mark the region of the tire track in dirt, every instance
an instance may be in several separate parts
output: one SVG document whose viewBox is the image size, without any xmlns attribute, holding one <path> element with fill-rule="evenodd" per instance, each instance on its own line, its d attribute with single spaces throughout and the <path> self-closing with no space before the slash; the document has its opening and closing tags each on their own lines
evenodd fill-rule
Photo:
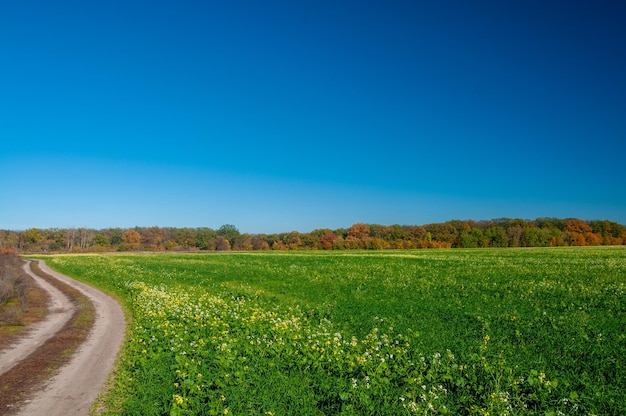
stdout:
<svg viewBox="0 0 626 416">
<path fill-rule="evenodd" d="M 36 324 L 8 348 L 0 351 L 0 375 L 2 375 L 31 354 L 48 340 L 64 326 L 74 313 L 75 307 L 70 301 L 68 297 L 55 287 L 31 271 L 30 266 L 30 260 L 23 265 L 23 270 L 41 287 L 49 294 L 50 298 L 48 308 L 49 312 L 44 320 Z"/>
<path fill-rule="evenodd" d="M 59 368 L 55 375 L 43 384 L 39 391 L 30 392 L 28 399 L 15 405 L 19 415 L 30 416 L 36 415 L 55 416 L 75 415 L 86 416 L 103 389 L 112 370 L 119 350 L 123 342 L 125 333 L 125 319 L 120 305 L 111 297 L 89 286 L 54 271 L 47 266 L 43 261 L 39 261 L 39 267 L 43 272 L 78 291 L 88 298 L 95 309 L 96 317 L 90 332 L 86 340 L 63 366 Z M 11 347 L 13 357 L 25 357 L 13 365 L 28 363 L 38 352 L 46 349 L 45 340 L 32 338 L 37 332 L 33 330 L 25 340 L 18 343 L 22 352 L 12 351 L 16 348 Z M 51 316 L 57 310 L 67 310 L 71 318 L 76 311 L 62 302 L 53 307 Z M 30 356 L 26 351 L 33 348 L 31 344 L 40 344 Z M 61 326 L 65 326 L 72 321 L 65 320 Z M 53 334 L 49 342 L 54 342 L 56 334 Z M 6 376 L 11 372 L 10 367 L 5 373 Z M 3 358 L 2 362 L 8 361 Z"/>
</svg>

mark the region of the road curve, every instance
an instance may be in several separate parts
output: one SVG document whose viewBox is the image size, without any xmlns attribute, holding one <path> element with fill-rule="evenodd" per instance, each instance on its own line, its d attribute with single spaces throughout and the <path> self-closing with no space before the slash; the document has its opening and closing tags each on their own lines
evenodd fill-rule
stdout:
<svg viewBox="0 0 626 416">
<path fill-rule="evenodd" d="M 64 416 L 68 415 L 87 416 L 91 407 L 104 387 L 109 375 L 113 368 L 119 350 L 123 342 L 125 333 L 125 320 L 123 312 L 119 304 L 111 297 L 89 286 L 54 271 L 47 266 L 44 261 L 39 260 L 39 265 L 42 270 L 57 279 L 81 291 L 93 304 L 96 311 L 96 319 L 92 330 L 86 341 L 75 354 L 69 363 L 60 368 L 58 373 L 37 393 L 24 405 L 20 409 L 18 415 L 29 416 L 37 415 L 54 416 Z"/>
<path fill-rule="evenodd" d="M 48 293 L 49 297 L 48 313 L 45 319 L 36 324 L 22 337 L 8 348 L 0 351 L 0 375 L 5 373 L 22 360 L 27 357 L 60 330 L 73 315 L 75 307 L 69 299 L 58 289 L 31 271 L 30 266 L 30 260 L 23 265 L 23 270 L 41 287 Z"/>
</svg>

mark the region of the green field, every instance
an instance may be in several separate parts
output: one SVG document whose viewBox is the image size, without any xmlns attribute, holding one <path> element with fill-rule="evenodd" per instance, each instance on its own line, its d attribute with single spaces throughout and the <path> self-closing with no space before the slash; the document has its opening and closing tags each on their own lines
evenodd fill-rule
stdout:
<svg viewBox="0 0 626 416">
<path fill-rule="evenodd" d="M 131 323 L 116 382 L 106 400 L 111 414 L 163 415 L 194 414 L 276 415 L 529 414 L 626 414 L 626 247 L 591 247 L 581 248 L 392 251 L 388 252 L 324 252 L 53 256 L 45 258 L 51 267 L 116 294 L 126 305 Z"/>
</svg>

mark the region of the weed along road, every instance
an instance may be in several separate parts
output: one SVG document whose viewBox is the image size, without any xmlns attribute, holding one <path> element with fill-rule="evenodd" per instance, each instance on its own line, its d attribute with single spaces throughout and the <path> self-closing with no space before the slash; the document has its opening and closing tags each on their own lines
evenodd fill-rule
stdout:
<svg viewBox="0 0 626 416">
<path fill-rule="evenodd" d="M 59 368 L 58 372 L 37 391 L 33 392 L 24 402 L 18 405 L 18 415 L 30 416 L 37 415 L 53 416 L 58 415 L 88 415 L 90 409 L 105 385 L 123 341 L 125 332 L 125 319 L 120 305 L 111 297 L 91 287 L 52 270 L 42 261 L 38 263 L 42 271 L 77 290 L 89 299 L 95 310 L 95 318 L 93 326 L 85 342 L 79 346 L 68 362 Z M 65 296 L 46 282 L 40 283 L 41 279 L 35 280 L 50 293 L 51 299 L 50 317 L 46 319 L 46 329 L 42 330 L 38 328 L 31 332 L 25 342 L 19 344 L 9 352 L 13 362 L 22 359 L 29 360 L 27 356 L 35 348 L 42 346 L 51 335 L 51 327 L 62 327 L 72 313 L 73 306 Z M 0 374 L 4 369 L 5 355 L 0 355 Z M 59 323 L 56 315 L 63 315 L 65 320 Z M 5 410 L 0 408 L 0 413 Z"/>
</svg>

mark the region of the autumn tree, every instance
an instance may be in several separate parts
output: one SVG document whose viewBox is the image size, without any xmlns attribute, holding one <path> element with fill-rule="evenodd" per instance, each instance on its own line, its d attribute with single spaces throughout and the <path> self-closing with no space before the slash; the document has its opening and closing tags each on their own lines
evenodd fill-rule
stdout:
<svg viewBox="0 0 626 416">
<path fill-rule="evenodd" d="M 300 249 L 302 248 L 302 244 L 301 235 L 300 233 L 296 231 L 292 231 L 284 236 L 283 243 L 289 248 L 287 249 L 294 250 Z"/>
<path fill-rule="evenodd" d="M 356 249 L 365 248 L 370 238 L 370 228 L 368 224 L 360 223 L 353 224 L 348 230 L 345 240 L 345 248 L 350 249 Z"/>
<path fill-rule="evenodd" d="M 15 251 L 19 248 L 20 240 L 23 240 L 22 233 L 16 232 L 15 231 L 1 230 L 0 233 L 0 247 L 6 251 Z"/>
<path fill-rule="evenodd" d="M 326 250 L 330 250 L 334 248 L 334 245 L 338 238 L 332 231 L 328 230 L 325 234 L 320 237 L 319 238 L 321 244 L 323 249 Z"/>
<path fill-rule="evenodd" d="M 351 226 L 348 230 L 348 237 L 352 237 L 361 240 L 365 240 L 370 237 L 370 229 L 369 225 L 361 223 L 356 223 Z"/>
<path fill-rule="evenodd" d="M 218 251 L 226 251 L 230 250 L 230 242 L 222 235 L 218 235 L 215 239 L 215 249 Z"/>
<path fill-rule="evenodd" d="M 590 225 L 593 233 L 601 237 L 601 244 L 610 245 L 617 245 L 622 244 L 623 237 L 626 235 L 626 230 L 623 225 L 612 222 L 606 220 L 602 221 L 597 220 L 595 221 L 591 221 Z"/>
<path fill-rule="evenodd" d="M 156 227 L 151 227 L 147 228 L 143 228 L 138 231 L 142 237 L 141 241 L 145 249 L 150 250 L 163 250 L 165 247 L 165 238 L 163 229 Z"/>
<path fill-rule="evenodd" d="M 139 248 L 141 244 L 141 235 L 136 231 L 132 229 L 128 229 L 122 233 L 122 244 L 124 245 L 123 249 L 130 250 L 135 250 Z"/>
<path fill-rule="evenodd" d="M 62 251 L 66 245 L 65 238 L 65 234 L 64 230 L 57 228 L 50 228 L 52 229 L 43 230 L 43 239 L 45 240 L 48 251 Z"/>
<path fill-rule="evenodd" d="M 279 251 L 284 251 L 288 250 L 288 246 L 281 240 L 275 240 L 272 245 L 271 248 L 272 250 Z"/>
<path fill-rule="evenodd" d="M 234 250 L 243 251 L 245 251 L 252 250 L 253 246 L 252 241 L 252 235 L 247 233 L 244 233 L 235 238 L 234 245 L 232 246 Z"/>
<path fill-rule="evenodd" d="M 366 248 L 374 250 L 381 250 L 385 249 L 389 247 L 389 243 L 388 243 L 384 240 L 380 238 L 370 238 L 367 243 Z M 406 243 L 410 243 L 410 241 L 406 241 Z"/>
<path fill-rule="evenodd" d="M 270 246 L 265 236 L 264 235 L 260 235 L 256 234 L 258 235 L 253 235 L 251 241 L 253 250 L 259 250 L 263 251 L 270 250 Z"/>
<path fill-rule="evenodd" d="M 571 245 L 579 246 L 583 246 L 587 245 L 587 240 L 586 235 L 592 232 L 592 229 L 590 225 L 583 221 L 578 219 L 569 219 L 565 221 L 565 228 L 564 230 L 567 236 L 566 238 Z"/>
<path fill-rule="evenodd" d="M 452 245 L 456 243 L 458 238 L 457 231 L 453 225 L 449 223 L 434 223 L 432 224 L 428 224 L 424 226 L 425 230 L 431 234 L 432 240 L 430 241 L 436 241 L 446 243 Z"/>
</svg>

